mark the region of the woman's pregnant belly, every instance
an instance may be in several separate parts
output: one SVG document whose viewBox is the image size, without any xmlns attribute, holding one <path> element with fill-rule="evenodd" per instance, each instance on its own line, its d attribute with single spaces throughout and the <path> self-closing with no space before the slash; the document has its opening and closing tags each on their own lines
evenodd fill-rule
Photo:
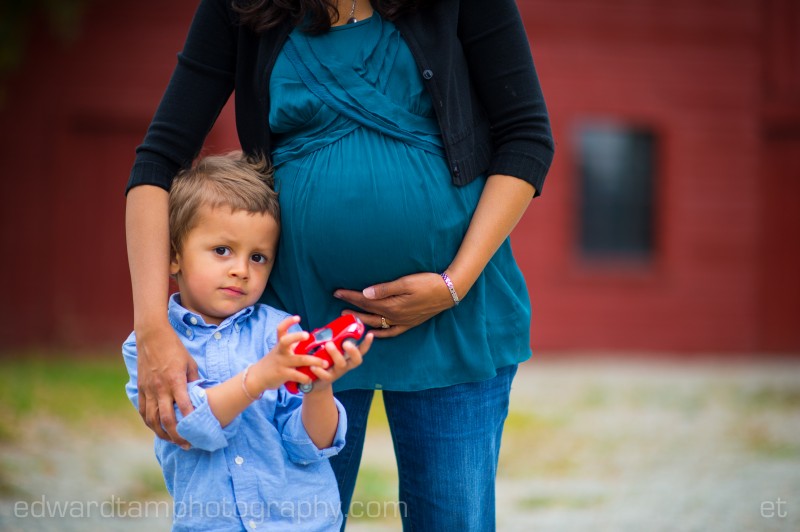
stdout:
<svg viewBox="0 0 800 532">
<path fill-rule="evenodd" d="M 281 253 L 277 260 L 285 260 L 324 282 L 326 291 L 346 286 L 355 289 L 422 271 L 440 271 L 448 266 L 457 251 L 477 202 L 480 183 L 456 188 L 451 183 L 446 161 L 443 157 L 403 144 L 370 131 L 356 130 L 347 137 L 302 158 L 282 164 L 275 172 L 282 213 Z"/>
</svg>

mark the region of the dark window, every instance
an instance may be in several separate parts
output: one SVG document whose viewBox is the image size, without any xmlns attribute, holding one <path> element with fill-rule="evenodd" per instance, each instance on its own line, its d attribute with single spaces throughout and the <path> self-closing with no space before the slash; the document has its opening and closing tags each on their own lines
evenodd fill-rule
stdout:
<svg viewBox="0 0 800 532">
<path fill-rule="evenodd" d="M 648 259 L 653 250 L 653 195 L 655 140 L 653 133 L 649 131 L 615 124 L 601 123 L 590 123 L 580 127 L 578 135 L 578 150 L 581 192 L 580 213 L 580 250 L 585 258 L 612 259 Z"/>
</svg>

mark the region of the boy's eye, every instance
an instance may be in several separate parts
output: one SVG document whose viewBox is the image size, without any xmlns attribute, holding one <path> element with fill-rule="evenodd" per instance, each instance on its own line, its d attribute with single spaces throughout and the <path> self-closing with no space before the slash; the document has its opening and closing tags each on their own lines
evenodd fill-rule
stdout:
<svg viewBox="0 0 800 532">
<path fill-rule="evenodd" d="M 230 250 L 228 248 L 220 246 L 221 247 L 218 247 L 214 248 L 214 253 L 215 253 L 220 256 L 226 256 L 230 254 Z"/>
<path fill-rule="evenodd" d="M 267 260 L 265 256 L 261 254 L 257 253 L 256 253 L 251 256 L 251 260 L 254 262 L 261 264 L 266 263 Z"/>
</svg>

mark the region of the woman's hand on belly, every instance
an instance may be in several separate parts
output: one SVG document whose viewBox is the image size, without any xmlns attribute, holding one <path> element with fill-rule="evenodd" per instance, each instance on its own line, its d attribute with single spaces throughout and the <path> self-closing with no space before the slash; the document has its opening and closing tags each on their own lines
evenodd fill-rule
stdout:
<svg viewBox="0 0 800 532">
<path fill-rule="evenodd" d="M 358 308 L 360 310 L 345 310 L 342 314 L 354 314 L 368 325 L 374 328 L 374 336 L 380 338 L 397 336 L 431 318 L 437 314 L 454 306 L 452 297 L 440 274 L 426 272 L 403 276 L 393 281 L 372 286 L 360 291 L 341 289 L 335 291 L 334 296 Z"/>
</svg>

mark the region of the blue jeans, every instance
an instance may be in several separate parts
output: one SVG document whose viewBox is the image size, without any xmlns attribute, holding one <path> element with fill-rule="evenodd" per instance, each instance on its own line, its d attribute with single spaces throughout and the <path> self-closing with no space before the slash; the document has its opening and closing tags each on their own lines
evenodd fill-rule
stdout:
<svg viewBox="0 0 800 532">
<path fill-rule="evenodd" d="M 495 531 L 495 479 L 503 427 L 508 411 L 510 387 L 518 366 L 513 365 L 498 370 L 497 376 L 488 380 L 414 392 L 383 391 L 383 398 L 393 440 L 399 475 L 399 510 L 402 516 L 404 531 L 454 530 L 463 531 Z M 339 485 L 343 514 L 349 509 L 361 458 L 368 415 L 374 392 L 370 390 L 349 390 L 335 394 L 344 406 L 348 416 L 347 444 L 339 454 L 330 460 Z"/>
</svg>

